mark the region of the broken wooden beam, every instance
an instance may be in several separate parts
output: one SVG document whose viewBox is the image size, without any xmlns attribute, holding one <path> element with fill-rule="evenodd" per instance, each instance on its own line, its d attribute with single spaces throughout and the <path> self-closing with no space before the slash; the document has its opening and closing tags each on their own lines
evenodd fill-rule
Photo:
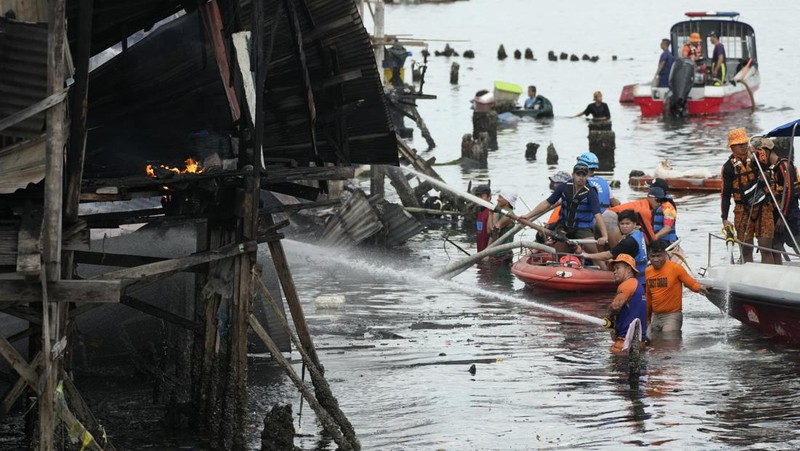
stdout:
<svg viewBox="0 0 800 451">
<path fill-rule="evenodd" d="M 99 303 L 118 303 L 121 295 L 122 285 L 120 280 L 61 280 L 47 283 L 48 299 L 52 302 L 76 302 Z M 30 284 L 23 280 L 0 280 L 0 302 L 23 302 L 27 303 L 42 302 L 43 298 L 42 289 L 40 283 Z"/>
</svg>

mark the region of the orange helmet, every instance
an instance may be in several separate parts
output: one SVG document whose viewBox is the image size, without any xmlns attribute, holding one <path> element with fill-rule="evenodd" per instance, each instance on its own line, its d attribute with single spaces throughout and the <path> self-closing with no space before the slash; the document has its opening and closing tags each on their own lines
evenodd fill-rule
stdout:
<svg viewBox="0 0 800 451">
<path fill-rule="evenodd" d="M 612 263 L 624 263 L 631 267 L 634 273 L 637 274 L 640 272 L 637 270 L 635 261 L 633 257 L 627 254 L 621 253 L 616 258 L 612 260 Z"/>
<path fill-rule="evenodd" d="M 702 39 L 699 33 L 695 32 L 696 33 L 691 33 L 690 38 L 690 42 L 697 43 L 702 42 Z"/>
</svg>

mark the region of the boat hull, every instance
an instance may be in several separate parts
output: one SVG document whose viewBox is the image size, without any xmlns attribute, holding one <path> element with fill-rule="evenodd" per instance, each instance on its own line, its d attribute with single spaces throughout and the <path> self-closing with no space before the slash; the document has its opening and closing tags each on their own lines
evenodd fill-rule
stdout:
<svg viewBox="0 0 800 451">
<path fill-rule="evenodd" d="M 709 269 L 706 276 L 710 278 L 715 289 L 710 292 L 709 300 L 730 316 L 751 327 L 775 341 L 795 346 L 800 346 L 800 294 L 796 293 L 796 282 L 800 272 L 800 267 L 792 266 L 775 266 L 750 263 L 743 265 L 737 265 Z"/>
<path fill-rule="evenodd" d="M 539 289 L 559 291 L 575 291 L 612 292 L 616 290 L 617 286 L 612 272 L 595 268 L 563 266 L 553 259 L 551 254 L 531 254 L 521 258 L 513 264 L 511 270 L 514 275 L 528 286 Z"/>
<path fill-rule="evenodd" d="M 687 103 L 688 114 L 692 116 L 705 115 L 710 115 L 754 108 L 753 93 L 760 87 L 760 76 L 756 68 L 751 68 L 744 80 L 736 83 L 727 83 L 721 86 L 708 85 L 704 86 L 696 86 L 691 89 Z M 656 116 L 664 114 L 664 99 L 667 93 L 667 88 L 653 88 L 649 84 L 633 86 L 633 101 L 640 107 L 642 116 Z"/>
<path fill-rule="evenodd" d="M 706 191 L 721 192 L 722 184 L 722 180 L 720 177 L 706 178 L 693 178 L 688 177 L 684 178 L 672 178 L 664 179 L 667 183 L 671 191 L 683 190 L 686 191 Z M 629 178 L 629 185 L 635 189 L 650 189 L 649 183 L 653 180 L 653 176 L 633 176 Z"/>
</svg>

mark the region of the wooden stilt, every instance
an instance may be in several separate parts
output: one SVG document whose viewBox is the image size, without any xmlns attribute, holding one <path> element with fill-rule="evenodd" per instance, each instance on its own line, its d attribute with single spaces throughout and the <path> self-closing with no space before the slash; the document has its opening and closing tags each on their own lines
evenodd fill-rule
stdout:
<svg viewBox="0 0 800 451">
<path fill-rule="evenodd" d="M 320 371 L 317 365 L 312 361 L 302 345 L 292 332 L 282 310 L 278 306 L 272 297 L 258 274 L 254 271 L 253 278 L 259 291 L 266 302 L 280 321 L 284 329 L 295 345 L 300 353 L 312 378 L 312 381 L 316 389 L 320 405 L 324 407 L 338 425 L 344 436 L 355 451 L 360 449 L 360 443 L 355 433 L 353 426 L 339 407 L 338 401 L 332 392 L 329 385 Z M 250 320 L 251 324 L 254 322 L 258 323 L 257 319 L 251 315 Z M 258 326 L 263 329 L 259 322 Z"/>
<path fill-rule="evenodd" d="M 324 369 L 319 360 L 309 331 L 307 325 L 301 303 L 286 260 L 286 256 L 280 241 L 273 241 L 268 243 L 273 262 L 286 298 L 291 314 L 294 325 L 301 343 L 311 359 L 324 374 Z M 268 214 L 267 219 L 268 223 L 272 223 L 272 218 Z"/>
<path fill-rule="evenodd" d="M 251 315 L 249 319 L 250 325 L 268 349 L 277 362 L 284 368 L 287 374 L 314 411 L 325 429 L 331 436 L 340 449 L 345 450 L 353 450 L 350 444 L 343 436 L 338 426 L 328 413 L 320 404 L 311 392 L 303 383 L 301 379 L 294 370 L 291 365 L 282 354 L 275 343 L 271 339 L 267 333 L 255 317 Z"/>
</svg>

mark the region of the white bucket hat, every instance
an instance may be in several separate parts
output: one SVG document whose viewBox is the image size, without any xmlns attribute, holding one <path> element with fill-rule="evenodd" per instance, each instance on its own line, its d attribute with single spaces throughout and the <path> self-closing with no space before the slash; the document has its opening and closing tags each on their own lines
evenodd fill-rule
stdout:
<svg viewBox="0 0 800 451">
<path fill-rule="evenodd" d="M 512 208 L 515 208 L 515 206 L 517 199 L 517 194 L 513 192 L 509 191 L 500 191 L 499 196 L 501 196 L 506 199 L 506 201 L 510 204 Z"/>
</svg>

